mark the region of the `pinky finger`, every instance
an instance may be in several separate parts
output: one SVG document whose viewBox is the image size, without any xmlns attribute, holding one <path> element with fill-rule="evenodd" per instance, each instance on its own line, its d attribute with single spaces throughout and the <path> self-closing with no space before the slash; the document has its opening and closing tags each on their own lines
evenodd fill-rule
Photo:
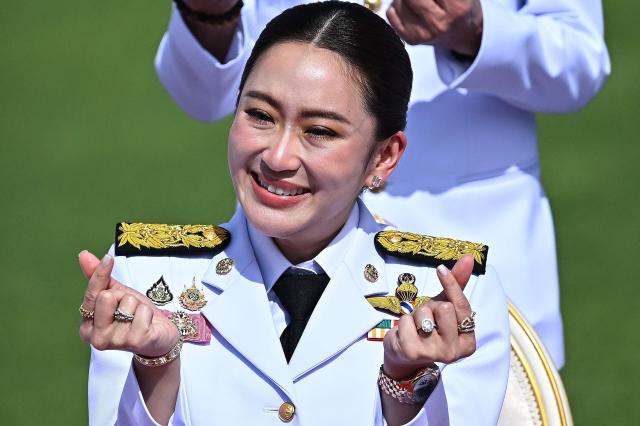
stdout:
<svg viewBox="0 0 640 426">
<path fill-rule="evenodd" d="M 129 331 L 129 342 L 130 348 L 133 352 L 137 352 L 146 342 L 149 337 L 149 330 L 150 330 L 153 318 L 153 311 L 150 307 L 140 303 L 135 310 L 134 319 L 131 324 Z"/>
</svg>

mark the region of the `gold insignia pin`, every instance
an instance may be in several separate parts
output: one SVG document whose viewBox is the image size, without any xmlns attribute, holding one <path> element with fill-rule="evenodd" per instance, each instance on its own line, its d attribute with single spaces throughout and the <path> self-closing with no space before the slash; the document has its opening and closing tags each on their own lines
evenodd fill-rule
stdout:
<svg viewBox="0 0 640 426">
<path fill-rule="evenodd" d="M 146 296 L 157 306 L 162 306 L 167 304 L 173 300 L 173 295 L 170 290 L 162 275 L 146 292 Z"/>
<path fill-rule="evenodd" d="M 216 273 L 219 275 L 225 275 L 229 273 L 232 269 L 234 265 L 234 263 L 233 259 L 229 258 L 224 258 L 217 263 L 216 268 Z"/>
<path fill-rule="evenodd" d="M 196 311 L 204 307 L 207 303 L 205 296 L 203 291 L 196 288 L 195 277 L 194 277 L 192 282 L 192 286 L 184 290 L 181 294 L 179 298 L 180 305 L 185 309 L 192 311 Z"/>
<path fill-rule="evenodd" d="M 364 269 L 364 276 L 366 280 L 372 283 L 374 283 L 378 280 L 379 276 L 379 274 L 377 270 L 374 265 L 368 264 L 367 264 Z"/>
<path fill-rule="evenodd" d="M 426 296 L 417 297 L 418 289 L 415 284 L 415 276 L 410 273 L 401 273 L 398 278 L 398 285 L 396 289 L 396 296 L 387 296 L 367 297 L 367 301 L 375 308 L 382 309 L 398 315 L 410 313 L 414 310 L 421 304 L 432 299 Z"/>
<path fill-rule="evenodd" d="M 169 316 L 169 320 L 173 322 L 176 326 L 180 334 L 183 338 L 190 337 L 197 337 L 197 327 L 195 323 L 186 312 L 182 311 L 178 311 L 173 313 Z"/>
</svg>

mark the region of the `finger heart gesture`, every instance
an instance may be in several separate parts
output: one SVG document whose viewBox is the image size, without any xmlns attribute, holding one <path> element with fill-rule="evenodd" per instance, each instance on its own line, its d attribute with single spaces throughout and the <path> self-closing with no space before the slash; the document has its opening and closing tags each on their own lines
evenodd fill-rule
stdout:
<svg viewBox="0 0 640 426">
<path fill-rule="evenodd" d="M 443 291 L 431 300 L 418 306 L 412 314 L 402 315 L 396 327 L 384 337 L 384 370 L 388 376 L 398 378 L 409 377 L 414 372 L 435 362 L 451 363 L 472 354 L 476 347 L 474 314 L 463 291 L 470 277 L 473 266 L 473 258 L 467 255 L 460 259 L 451 271 L 442 265 L 437 268 L 438 277 L 443 287 Z"/>
<path fill-rule="evenodd" d="M 124 350 L 148 357 L 156 357 L 167 353 L 174 347 L 179 339 L 179 334 L 175 325 L 165 317 L 160 312 L 144 295 L 122 284 L 110 276 L 115 262 L 112 256 L 107 255 L 100 261 L 91 253 L 84 251 L 79 254 L 80 267 L 89 280 L 80 310 L 81 317 L 80 334 L 82 340 L 99 350 L 113 349 Z"/>
</svg>

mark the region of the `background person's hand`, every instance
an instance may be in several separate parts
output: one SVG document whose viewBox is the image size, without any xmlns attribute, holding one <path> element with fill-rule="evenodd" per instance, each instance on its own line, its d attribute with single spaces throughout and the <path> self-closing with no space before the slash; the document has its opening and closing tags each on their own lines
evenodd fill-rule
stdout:
<svg viewBox="0 0 640 426">
<path fill-rule="evenodd" d="M 459 260 L 451 271 L 443 267 L 438 268 L 438 277 L 443 287 L 443 291 L 429 302 L 421 304 L 412 314 L 403 315 L 400 319 L 398 325 L 387 334 L 384 339 L 384 371 L 390 377 L 400 379 L 411 376 L 414 372 L 435 362 L 451 363 L 472 354 L 476 348 L 475 333 L 459 333 L 458 326 L 465 318 L 472 315 L 472 310 L 463 290 L 469 280 L 473 267 L 473 256 L 465 255 Z M 429 319 L 438 326 L 428 335 L 417 329 L 424 319 Z"/>
<path fill-rule="evenodd" d="M 169 352 L 178 340 L 179 334 L 176 326 L 164 316 L 160 312 L 144 295 L 122 284 L 110 276 L 114 263 L 113 257 L 107 255 L 101 261 L 87 251 L 82 251 L 79 256 L 80 267 L 89 280 L 82 305 L 85 310 L 95 312 L 93 320 L 83 318 L 80 327 L 80 335 L 83 341 L 100 350 L 114 349 L 127 351 L 149 357 L 156 357 Z M 133 322 L 115 321 L 114 314 L 117 309 L 134 316 Z"/>
<path fill-rule="evenodd" d="M 483 15 L 480 0 L 394 0 L 386 12 L 389 22 L 404 41 L 412 45 L 428 44 L 449 49 L 460 54 L 473 57 L 477 54 L 481 41 L 483 25 Z"/>
</svg>

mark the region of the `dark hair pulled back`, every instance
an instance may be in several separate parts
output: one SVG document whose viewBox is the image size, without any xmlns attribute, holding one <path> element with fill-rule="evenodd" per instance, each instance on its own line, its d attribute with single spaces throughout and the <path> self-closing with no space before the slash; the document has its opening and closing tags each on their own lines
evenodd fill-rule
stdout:
<svg viewBox="0 0 640 426">
<path fill-rule="evenodd" d="M 366 108 L 374 115 L 376 123 L 376 139 L 382 140 L 405 128 L 413 75 L 408 55 L 402 42 L 393 29 L 381 18 L 363 6 L 349 2 L 327 1 L 296 6 L 286 10 L 269 22 L 260 35 L 245 66 L 241 79 L 239 89 L 241 93 L 248 77 L 262 55 L 270 48 L 278 44 L 289 42 L 303 42 L 332 51 L 338 54 L 357 71 L 356 79 L 360 81 Z"/>
</svg>

